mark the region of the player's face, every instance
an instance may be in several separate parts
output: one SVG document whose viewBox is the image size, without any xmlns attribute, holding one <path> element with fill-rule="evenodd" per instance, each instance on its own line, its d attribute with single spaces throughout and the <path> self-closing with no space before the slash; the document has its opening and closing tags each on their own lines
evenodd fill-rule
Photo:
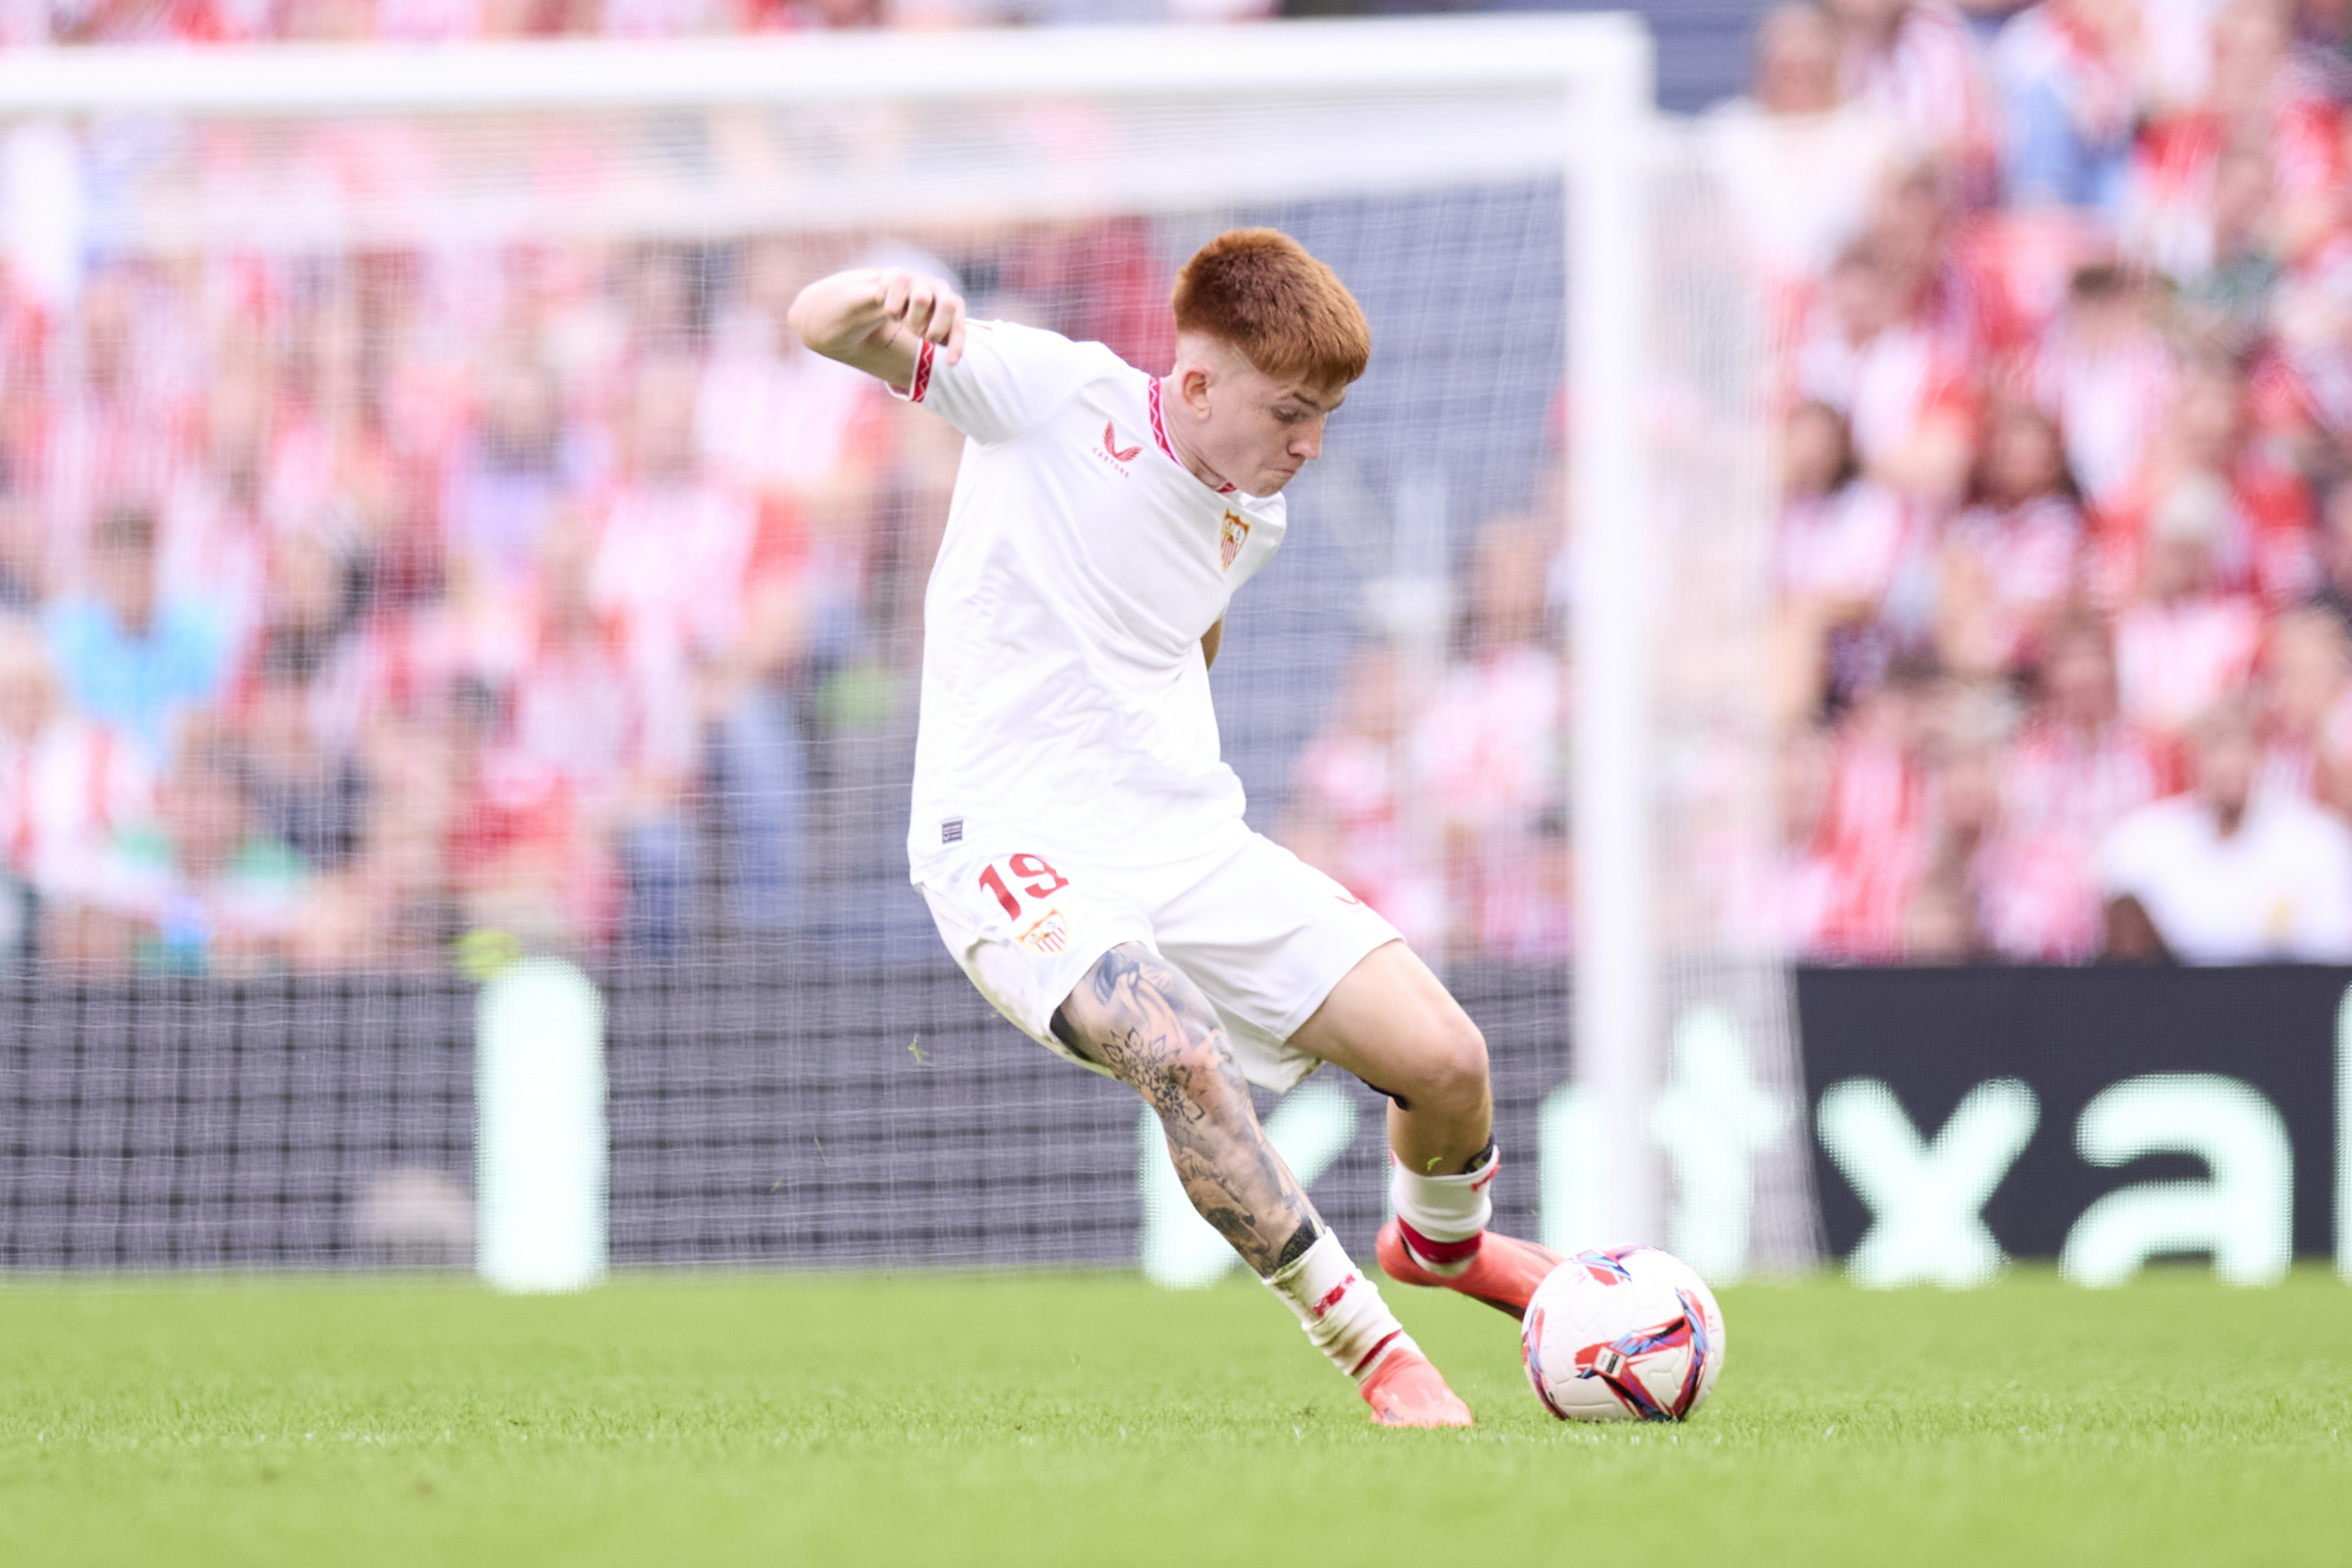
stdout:
<svg viewBox="0 0 2352 1568">
<path fill-rule="evenodd" d="M 1213 390 L 1201 442 L 1202 455 L 1221 476 L 1253 496 L 1277 494 L 1309 462 L 1320 455 L 1326 421 L 1345 398 L 1345 388 L 1297 380 L 1278 381 L 1244 362 L 1232 367 Z"/>
</svg>

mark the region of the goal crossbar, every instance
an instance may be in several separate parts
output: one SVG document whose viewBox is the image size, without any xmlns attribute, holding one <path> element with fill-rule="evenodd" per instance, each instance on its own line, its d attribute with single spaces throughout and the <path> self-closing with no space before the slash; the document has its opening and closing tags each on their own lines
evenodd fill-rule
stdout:
<svg viewBox="0 0 2352 1568">
<path fill-rule="evenodd" d="M 1399 89 L 1458 93 L 1624 82 L 1648 89 L 1650 42 L 1638 19 L 1620 13 L 1569 16 L 1309 22 L 1246 27 L 1104 27 L 898 35 L 841 34 L 656 43 L 582 40 L 429 46 L 286 45 L 247 48 L 118 47 L 0 53 L 0 118 L 141 110 L 246 115 L 327 115 L 808 102 L 884 98 L 901 100 L 982 100 L 1071 94 L 1093 98 L 1215 92 Z"/>
</svg>

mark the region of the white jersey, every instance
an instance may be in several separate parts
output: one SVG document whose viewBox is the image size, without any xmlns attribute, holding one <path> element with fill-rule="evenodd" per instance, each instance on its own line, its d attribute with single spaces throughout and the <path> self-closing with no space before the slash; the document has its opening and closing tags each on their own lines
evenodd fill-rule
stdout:
<svg viewBox="0 0 2352 1568">
<path fill-rule="evenodd" d="M 942 544 L 929 582 L 909 853 L 914 879 L 982 844 L 1005 844 L 1043 831 L 1054 843 L 1107 864 L 1135 864 L 1240 825 L 1244 801 L 1239 780 L 1223 762 L 1200 638 L 1224 616 L 1231 595 L 1272 556 L 1286 525 L 1283 500 L 1215 491 L 1176 459 L 1160 419 L 1159 382 L 1101 346 L 1007 322 L 971 324 L 962 358 L 952 366 L 925 345 L 906 397 L 938 413 L 968 437 Z"/>
</svg>

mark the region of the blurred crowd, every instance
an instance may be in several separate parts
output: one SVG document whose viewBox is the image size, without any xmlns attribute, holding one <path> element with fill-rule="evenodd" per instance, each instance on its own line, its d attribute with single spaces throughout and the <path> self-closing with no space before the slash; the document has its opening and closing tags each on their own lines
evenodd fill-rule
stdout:
<svg viewBox="0 0 2352 1568">
<path fill-rule="evenodd" d="M 0 853 L 18 945 L 84 963 L 188 969 L 442 967 L 459 934 L 486 930 L 537 947 L 671 950 L 709 931 L 781 932 L 808 918 L 812 723 L 853 731 L 887 710 L 957 458 L 957 443 L 863 377 L 799 349 L 782 315 L 806 278 L 849 258 L 771 239 L 716 247 L 512 247 L 458 277 L 420 254 L 103 263 L 62 312 L 19 304 L 0 331 Z"/>
<path fill-rule="evenodd" d="M 1733 891 L 1786 951 L 1828 963 L 2352 960 L 2352 6 L 2340 0 L 2049 0 L 2032 5 L 1827 0 L 1763 13 L 1751 93 L 1710 113 L 1699 133 L 1767 286 L 1773 405 L 1783 422 L 1769 679 L 1777 741 L 1780 857 L 1759 892 Z M 1360 664 L 1335 721 L 1300 763 L 1289 837 L 1433 951 L 1552 958 L 1571 948 L 1562 626 L 1559 514 L 1497 520 L 1479 540 L 1445 673 L 1424 679 L 1381 654 Z M 1696 649 L 1710 628 L 1679 622 L 1666 635 Z"/>
<path fill-rule="evenodd" d="M 1774 681 L 1783 745 L 1781 929 L 1797 951 L 1836 961 L 2352 958 L 2352 9 L 2338 0 L 2053 0 L 2014 11 L 1881 0 L 1780 6 L 1762 20 L 1753 95 L 1717 112 L 1707 132 L 1769 273 L 1785 429 Z"/>
<path fill-rule="evenodd" d="M 953 434 L 793 343 L 782 312 L 806 278 L 879 254 L 861 243 L 769 238 L 711 244 L 513 244 L 465 250 L 101 258 L 70 285 L 0 290 L 0 863 L 13 889 L 0 933 L 93 964 L 438 966 L 459 932 L 666 952 L 711 931 L 787 931 L 803 923 L 828 831 L 890 837 L 811 799 L 896 780 L 834 776 L 906 688 L 918 651 L 919 595 L 958 458 Z M 1762 16 L 1752 92 L 1707 116 L 1700 135 L 1766 282 L 1783 472 L 1771 549 L 1779 861 L 1758 897 L 1777 942 L 1825 962 L 2352 959 L 2352 0 L 2052 0 L 2024 8 L 1832 0 Z M 1544 963 L 1572 951 L 1562 504 L 1556 486 L 1470 540 L 1451 608 L 1358 654 L 1292 769 L 1276 831 L 1437 953 Z M 350 5 L 11 8 L 17 38 L 671 32 L 875 20 L 871 7 Z M 938 237 L 984 312 L 1026 319 L 1164 364 L 1166 257 L 1140 220 Z"/>
</svg>

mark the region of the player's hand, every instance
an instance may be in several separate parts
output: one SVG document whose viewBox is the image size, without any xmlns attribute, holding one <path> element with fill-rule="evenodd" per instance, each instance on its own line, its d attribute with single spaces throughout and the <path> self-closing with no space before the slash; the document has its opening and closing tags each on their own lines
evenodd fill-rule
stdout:
<svg viewBox="0 0 2352 1568">
<path fill-rule="evenodd" d="M 966 308 L 962 298 L 943 281 L 898 268 L 885 268 L 876 278 L 884 321 L 903 327 L 916 340 L 943 347 L 948 365 L 960 362 L 965 341 Z"/>
</svg>

